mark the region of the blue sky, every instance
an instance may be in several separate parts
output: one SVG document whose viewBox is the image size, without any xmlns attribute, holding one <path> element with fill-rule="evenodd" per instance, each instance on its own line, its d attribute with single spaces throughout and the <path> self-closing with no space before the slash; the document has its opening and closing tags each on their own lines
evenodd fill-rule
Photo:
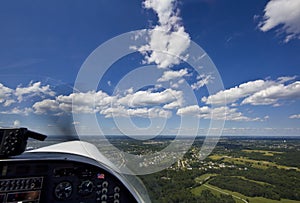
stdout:
<svg viewBox="0 0 300 203">
<path fill-rule="evenodd" d="M 95 115 L 104 134 L 132 133 L 137 134 L 176 134 L 180 124 L 181 116 L 187 116 L 190 121 L 199 119 L 200 124 L 197 134 L 205 134 L 211 120 L 225 121 L 223 135 L 300 135 L 300 56 L 300 5 L 298 0 L 273 0 L 269 1 L 253 0 L 242 1 L 236 0 L 225 1 L 213 0 L 188 0 L 180 1 L 168 0 L 163 3 L 155 0 L 137 1 L 123 1 L 119 0 L 109 1 L 46 0 L 40 1 L 27 0 L 21 1 L 0 1 L 0 127 L 22 126 L 50 134 L 58 133 L 56 128 L 72 111 L 77 117 L 70 123 L 65 125 L 75 126 L 88 134 L 98 133 L 89 124 L 91 115 Z M 142 29 L 155 30 L 156 27 L 168 32 L 155 37 L 151 33 L 145 47 L 137 47 L 135 52 L 115 62 L 105 74 L 97 88 L 88 92 L 72 93 L 72 89 L 79 71 L 84 62 L 95 49 L 108 40 L 121 34 Z M 208 73 L 198 74 L 186 62 L 177 63 L 175 58 L 157 54 L 150 49 L 142 53 L 142 48 L 146 49 L 164 45 L 164 37 L 169 38 L 168 45 L 174 45 L 176 54 L 181 57 L 187 57 L 184 47 L 192 41 L 201 46 L 215 64 L 225 88 L 209 95 L 206 86 L 213 85 L 216 78 Z M 126 82 L 126 89 L 117 89 L 117 83 L 137 67 L 155 65 L 148 74 L 138 74 Z M 156 77 L 156 83 L 147 87 L 133 88 L 136 82 Z M 194 93 L 197 103 L 189 102 L 189 98 L 182 84 L 188 84 L 190 89 Z M 183 128 L 184 134 L 189 134 L 194 127 L 187 124 Z M 126 130 L 129 117 L 137 128 Z M 172 32 L 181 35 L 182 39 L 170 38 Z M 227 102 L 219 101 L 223 96 L 227 96 Z M 73 110 L 70 103 L 73 99 Z"/>
</svg>

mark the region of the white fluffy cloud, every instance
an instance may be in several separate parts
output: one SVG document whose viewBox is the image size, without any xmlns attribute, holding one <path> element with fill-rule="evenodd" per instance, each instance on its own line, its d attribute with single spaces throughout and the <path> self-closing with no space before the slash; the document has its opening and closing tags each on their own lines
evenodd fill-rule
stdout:
<svg viewBox="0 0 300 203">
<path fill-rule="evenodd" d="M 93 113 L 97 112 L 101 109 L 108 106 L 113 102 L 114 98 L 101 91 L 96 92 L 94 91 L 89 91 L 85 93 L 73 93 L 69 95 L 60 95 L 55 98 L 56 99 L 46 99 L 39 102 L 36 102 L 33 106 L 34 111 L 35 109 L 35 113 L 42 114 L 49 112 L 59 113 L 62 112 L 85 113 Z"/>
<path fill-rule="evenodd" d="M 85 93 L 73 93 L 69 95 L 66 96 L 62 95 L 58 96 L 56 100 L 61 104 L 60 108 L 61 108 L 65 111 L 70 111 L 72 108 L 72 104 L 73 106 L 73 111 L 76 113 L 86 113 L 90 112 L 91 113 L 96 111 L 92 109 L 96 108 L 95 109 L 107 106 L 114 102 L 115 98 L 110 96 L 101 90 L 97 92 L 93 91 L 89 91 Z"/>
<path fill-rule="evenodd" d="M 12 89 L 4 86 L 4 85 L 0 83 L 0 103 L 4 103 L 3 104 L 4 107 L 8 107 L 10 106 L 17 101 L 20 102 L 18 103 L 23 102 L 24 98 L 25 97 L 29 97 L 38 96 L 43 98 L 47 96 L 53 97 L 55 94 L 55 92 L 51 90 L 50 86 L 48 85 L 42 85 L 41 82 L 30 82 L 28 86 L 25 87 L 19 86 L 15 89 Z M 10 111 L 5 111 L 8 112 Z"/>
<path fill-rule="evenodd" d="M 288 85 L 280 84 L 273 85 L 267 88 L 257 92 L 254 94 L 246 98 L 242 101 L 242 104 L 260 105 L 264 105 L 277 104 L 278 101 L 281 100 L 300 99 L 300 81 L 297 81 L 293 83 Z"/>
<path fill-rule="evenodd" d="M 126 96 L 119 98 L 117 102 L 121 104 L 122 105 L 131 107 L 152 106 L 161 105 L 165 105 L 169 104 L 171 106 L 172 103 L 176 102 L 180 105 L 182 105 L 183 101 L 183 93 L 184 92 L 171 89 L 164 89 L 166 90 L 160 92 L 140 91 L 134 93 L 128 94 Z"/>
<path fill-rule="evenodd" d="M 12 106 L 10 105 L 16 102 L 16 101 L 12 99 L 6 99 L 6 100 L 3 105 L 5 107 Z"/>
<path fill-rule="evenodd" d="M 31 83 L 26 87 L 17 87 L 14 93 L 17 97 L 18 101 L 20 102 L 22 101 L 24 96 L 37 96 L 35 95 L 44 96 L 46 95 L 50 96 L 54 96 L 55 94 L 56 93 L 52 91 L 49 85 L 42 86 L 41 82 L 34 82 L 36 83 Z"/>
<path fill-rule="evenodd" d="M 165 118 L 169 118 L 172 114 L 172 112 L 159 108 L 138 108 L 134 109 L 130 108 L 129 109 L 124 107 L 125 106 L 119 106 L 115 107 L 110 107 L 99 112 L 104 115 L 108 118 L 111 117 L 131 117 L 131 116 L 135 117 L 154 118 L 160 117 Z"/>
<path fill-rule="evenodd" d="M 152 9 L 157 13 L 159 22 L 162 25 L 166 25 L 171 24 L 171 25 L 168 26 L 172 26 L 172 23 L 174 23 L 181 19 L 175 19 L 179 17 L 177 17 L 174 12 L 174 6 L 176 2 L 176 0 L 166 0 L 162 1 L 158 0 L 145 0 L 144 3 L 144 7 L 148 9 Z M 171 21 L 169 20 L 173 18 L 174 18 L 173 21 L 176 21 L 174 22 Z"/>
<path fill-rule="evenodd" d="M 111 96 L 101 90 L 97 91 L 81 92 L 55 96 L 55 94 L 48 85 L 44 86 L 39 82 L 30 84 L 26 87 L 18 87 L 14 90 L 0 84 L 1 103 L 4 105 L 0 112 L 2 114 L 23 114 L 27 115 L 30 113 L 60 115 L 64 113 L 89 114 L 93 113 L 100 114 L 106 117 L 127 117 L 131 116 L 136 117 L 152 118 L 159 117 L 168 118 L 172 116 L 172 112 L 177 112 L 176 115 L 189 115 L 196 116 L 203 119 L 213 119 L 218 120 L 222 119 L 240 121 L 256 121 L 265 119 L 247 117 L 236 108 L 242 104 L 261 105 L 278 105 L 287 100 L 294 100 L 300 98 L 300 81 L 295 81 L 297 77 L 280 77 L 276 80 L 256 80 L 243 83 L 238 86 L 222 91 L 210 96 L 201 98 L 206 105 L 201 107 L 197 105 L 189 106 L 185 106 L 184 93 L 183 91 L 170 88 L 158 91 L 159 89 L 138 90 L 136 92 L 131 88 L 121 94 Z M 178 71 L 165 71 L 160 80 L 167 81 L 177 79 L 176 82 L 185 81 L 179 78 L 188 74 L 187 69 L 182 69 Z M 199 76 L 195 84 L 195 88 L 200 87 L 209 81 L 209 76 Z M 23 97 L 33 96 L 34 95 L 39 96 L 34 103 L 26 106 Z M 14 104 L 9 108 L 4 106 L 5 103 L 13 102 L 19 98 L 20 106 L 16 108 Z M 230 103 L 230 107 L 212 107 L 209 105 L 221 105 Z M 298 118 L 296 114 L 289 117 L 292 118 Z M 222 99 L 227 97 L 227 103 Z M 199 81 L 202 81 L 201 85 Z"/>
<path fill-rule="evenodd" d="M 33 105 L 33 110 L 34 108 L 35 113 L 39 114 L 43 114 L 48 112 L 49 111 L 54 112 L 58 112 L 60 110 L 59 107 L 59 103 L 55 100 L 50 99 L 47 99 L 37 102 Z"/>
<path fill-rule="evenodd" d="M 164 82 L 180 78 L 182 78 L 182 77 L 187 75 L 188 73 L 187 69 L 180 69 L 182 70 L 175 71 L 169 70 L 171 71 L 165 71 L 162 76 L 162 77 L 157 80 L 157 82 Z"/>
<path fill-rule="evenodd" d="M 13 92 L 13 89 L 11 89 L 7 87 L 0 83 L 0 103 L 2 103 L 5 105 L 3 106 L 8 106 L 13 103 L 14 103 L 14 100 L 10 99 L 11 96 Z"/>
<path fill-rule="evenodd" d="M 181 106 L 183 101 L 182 92 L 170 89 L 159 92 L 143 91 L 131 92 L 133 91 L 127 91 L 125 96 L 118 95 L 114 96 L 110 96 L 100 90 L 99 92 L 91 91 L 84 93 L 73 93 L 69 95 L 60 95 L 53 99 L 47 99 L 34 103 L 33 108 L 34 112 L 38 114 L 45 114 L 51 112 L 58 115 L 64 112 L 69 113 L 84 114 L 99 113 L 107 117 L 127 117 L 131 116 L 152 118 L 157 117 L 163 117 L 167 118 L 171 116 L 172 112 L 168 110 Z M 158 108 L 157 106 L 163 106 Z"/>
<path fill-rule="evenodd" d="M 178 109 L 177 114 L 177 115 L 184 116 L 193 116 L 205 119 L 221 120 L 240 121 L 255 121 L 260 120 L 262 119 L 256 118 L 250 118 L 245 116 L 240 112 L 238 112 L 236 108 L 223 107 L 211 108 L 207 106 L 200 107 L 197 105 L 191 105 L 193 106 L 189 106 Z"/>
<path fill-rule="evenodd" d="M 198 76 L 197 77 L 197 82 L 191 85 L 191 86 L 193 90 L 197 90 L 211 82 L 212 78 L 212 76 L 210 75 L 200 75 Z"/>
<path fill-rule="evenodd" d="M 241 84 L 238 86 L 222 91 L 219 92 L 213 95 L 211 95 L 207 97 L 203 97 L 201 100 L 207 104 L 217 104 L 215 105 L 224 104 L 228 104 L 233 103 L 240 99 L 250 95 L 260 90 L 264 89 L 270 85 L 270 83 L 274 83 L 273 82 L 261 80 L 255 80 L 257 81 L 252 81 Z"/>
<path fill-rule="evenodd" d="M 33 112 L 32 108 L 26 107 L 23 109 L 19 109 L 21 108 L 14 107 L 14 108 L 7 110 L 1 111 L 0 114 L 8 114 L 23 115 L 27 115 L 32 112 Z"/>
<path fill-rule="evenodd" d="M 222 91 L 210 96 L 202 98 L 202 102 L 204 102 L 207 104 L 212 104 L 216 105 L 225 104 L 232 104 L 233 106 L 237 106 L 236 102 L 241 99 L 243 99 L 241 104 L 262 105 L 276 105 L 279 100 L 285 100 L 296 99 L 300 98 L 300 81 L 296 81 L 292 82 L 296 77 L 279 77 L 276 81 L 266 80 L 261 80 L 251 81 L 241 84 L 238 86 Z"/>
<path fill-rule="evenodd" d="M 153 29 L 148 32 L 149 36 L 148 44 L 136 49 L 145 55 L 145 63 L 153 63 L 157 64 L 159 68 L 164 68 L 171 67 L 180 63 L 181 60 L 187 58 L 188 56 L 185 52 L 190 44 L 190 37 L 188 33 L 186 33 L 184 28 L 181 24 L 181 19 L 178 15 L 179 11 L 176 8 L 176 0 L 144 0 L 144 7 L 147 9 L 153 9 L 156 13 L 158 17 L 158 25 Z"/>
<path fill-rule="evenodd" d="M 289 116 L 289 118 L 294 119 L 300 119 L 300 114 L 296 114 Z"/>
<path fill-rule="evenodd" d="M 284 31 L 286 35 L 285 38 L 285 42 L 287 42 L 291 40 L 292 39 L 296 38 L 300 39 L 300 1 L 298 0 L 272 0 L 270 1 L 269 1 L 264 10 L 264 18 L 262 22 L 260 22 L 259 27 L 263 32 L 265 32 L 277 27 L 277 26 L 282 25 L 281 30 L 283 33 Z"/>
</svg>

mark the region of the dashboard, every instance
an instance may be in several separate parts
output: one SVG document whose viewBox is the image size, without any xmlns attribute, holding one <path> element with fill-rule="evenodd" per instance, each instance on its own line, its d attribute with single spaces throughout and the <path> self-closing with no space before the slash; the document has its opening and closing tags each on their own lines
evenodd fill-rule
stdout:
<svg viewBox="0 0 300 203">
<path fill-rule="evenodd" d="M 36 203 L 72 203 L 76 202 L 81 203 L 126 203 L 143 202 L 133 187 L 129 183 L 124 176 L 112 170 L 108 167 L 90 158 L 74 154 L 56 152 L 38 152 L 34 153 L 28 153 L 8 159 L 4 159 L 0 160 L 0 202 L 5 203 L 17 202 Z"/>
</svg>

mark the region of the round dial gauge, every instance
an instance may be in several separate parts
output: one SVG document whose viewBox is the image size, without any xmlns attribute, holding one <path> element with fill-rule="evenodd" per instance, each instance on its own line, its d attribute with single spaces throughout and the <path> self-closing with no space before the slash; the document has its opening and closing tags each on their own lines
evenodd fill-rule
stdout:
<svg viewBox="0 0 300 203">
<path fill-rule="evenodd" d="M 93 182 L 89 180 L 88 180 L 81 182 L 81 184 L 79 186 L 79 191 L 78 189 L 79 194 L 83 195 L 84 196 L 91 194 L 93 192 L 94 186 Z"/>
<path fill-rule="evenodd" d="M 73 189 L 73 187 L 71 183 L 67 181 L 63 181 L 65 182 L 61 182 L 56 186 L 54 191 L 55 197 L 61 200 L 63 200 L 67 199 L 71 196 Z"/>
</svg>

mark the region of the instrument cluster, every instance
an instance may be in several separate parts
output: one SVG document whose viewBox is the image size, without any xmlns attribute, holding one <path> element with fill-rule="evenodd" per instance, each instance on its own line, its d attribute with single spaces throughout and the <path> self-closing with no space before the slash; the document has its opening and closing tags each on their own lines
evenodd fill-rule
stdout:
<svg viewBox="0 0 300 203">
<path fill-rule="evenodd" d="M 64 202 L 69 203 L 73 202 L 86 203 L 103 203 L 138 202 L 126 184 L 126 181 L 122 180 L 122 176 L 113 173 L 95 162 L 80 156 L 73 156 L 59 154 L 45 155 L 41 154 L 39 157 L 28 159 L 24 158 L 18 159 L 14 159 L 0 160 L 0 202 L 6 203 L 13 202 L 43 203 L 52 202 Z"/>
</svg>

